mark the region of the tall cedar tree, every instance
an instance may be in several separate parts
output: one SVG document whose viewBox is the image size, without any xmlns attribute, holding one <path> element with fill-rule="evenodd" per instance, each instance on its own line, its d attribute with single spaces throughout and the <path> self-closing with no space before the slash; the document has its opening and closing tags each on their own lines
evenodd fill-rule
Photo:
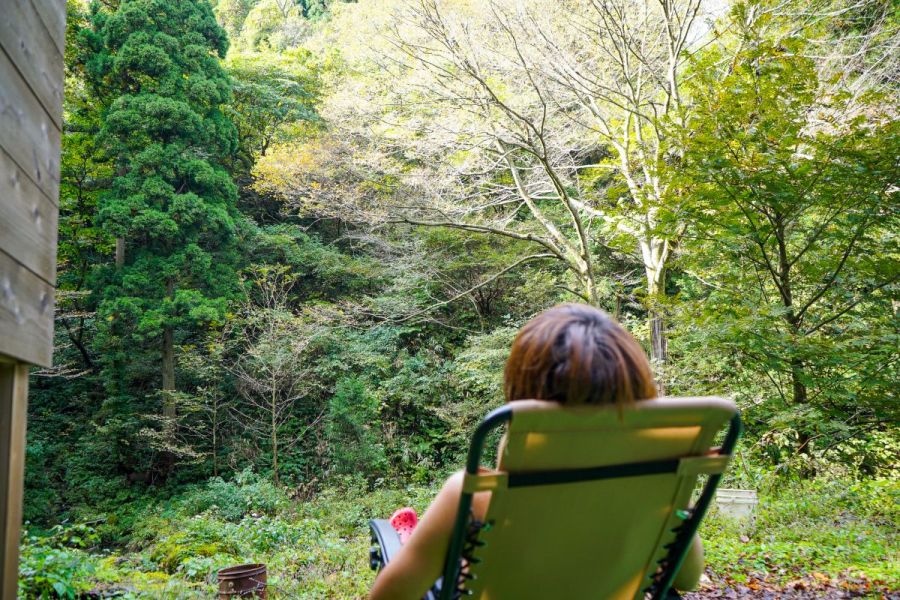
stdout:
<svg viewBox="0 0 900 600">
<path fill-rule="evenodd" d="M 208 325 L 223 320 L 228 300 L 238 287 L 233 264 L 237 191 L 221 161 L 236 150 L 236 130 L 222 110 L 231 97 L 231 83 L 219 63 L 229 44 L 206 0 L 122 0 L 113 12 L 94 3 L 90 28 L 82 32 L 82 58 L 88 86 L 103 108 L 98 142 L 106 149 L 114 166 L 112 186 L 99 202 L 99 222 L 117 241 L 115 265 L 102 269 L 95 283 L 104 354 L 104 366 L 109 395 L 124 398 L 162 389 L 163 417 L 172 421 L 176 412 L 172 391 L 176 389 L 175 341 L 189 339 Z"/>
</svg>

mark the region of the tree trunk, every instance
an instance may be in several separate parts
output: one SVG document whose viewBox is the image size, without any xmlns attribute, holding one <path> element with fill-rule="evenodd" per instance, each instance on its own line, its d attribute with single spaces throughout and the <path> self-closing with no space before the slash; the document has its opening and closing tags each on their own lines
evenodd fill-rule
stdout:
<svg viewBox="0 0 900 600">
<path fill-rule="evenodd" d="M 664 318 L 660 309 L 651 309 L 648 320 L 650 329 L 651 351 L 651 357 L 654 362 L 664 366 L 667 361 L 667 341 Z"/>
<path fill-rule="evenodd" d="M 122 237 L 117 237 L 115 240 L 115 261 L 116 269 L 119 270 L 124 266 L 125 260 L 125 239 Z"/>
<path fill-rule="evenodd" d="M 656 375 L 657 392 L 659 396 L 665 396 L 666 392 L 665 371 L 667 360 L 667 342 L 664 319 L 660 310 L 656 309 L 651 309 L 648 320 L 650 330 L 651 358 Z"/>
<path fill-rule="evenodd" d="M 784 317 L 792 336 L 792 345 L 796 348 L 797 342 L 802 336 L 802 315 L 798 315 L 794 309 L 791 271 L 792 265 L 788 257 L 787 233 L 785 224 L 786 218 L 782 215 L 778 214 L 774 217 L 775 237 L 778 249 L 778 270 L 774 274 L 785 311 Z M 793 355 L 790 359 L 790 369 L 792 388 L 792 399 L 794 406 L 808 404 L 808 391 L 804 381 L 805 373 L 805 366 L 802 359 Z M 808 457 L 812 456 L 810 444 L 811 436 L 808 429 L 802 423 L 798 429 L 798 451 Z M 800 474 L 807 479 L 815 475 L 815 470 L 810 464 L 809 468 L 803 468 Z"/>
<path fill-rule="evenodd" d="M 791 361 L 791 366 L 793 401 L 794 404 L 806 404 L 808 401 L 808 391 L 806 386 L 803 382 L 804 372 L 804 366 L 802 360 L 794 357 Z"/>
<path fill-rule="evenodd" d="M 174 337 L 172 327 L 166 327 L 163 332 L 162 357 L 162 374 L 163 420 L 163 431 L 167 438 L 174 441 L 176 425 L 175 419 L 177 415 L 175 400 L 172 393 L 175 389 L 174 348 Z M 167 479 L 174 471 L 176 459 L 175 455 L 170 451 L 162 452 L 160 468 L 163 479 Z"/>
<path fill-rule="evenodd" d="M 271 403 L 271 438 L 273 458 L 273 476 L 275 485 L 279 486 L 278 459 L 278 430 L 276 417 L 277 413 L 277 409 L 275 393 L 273 392 Z"/>
<path fill-rule="evenodd" d="M 172 325 L 166 325 L 163 331 L 162 356 L 162 389 L 165 397 L 163 415 L 168 418 L 174 418 L 176 415 L 176 407 L 172 395 L 165 393 L 176 390 L 175 375 L 174 332 Z M 170 279 L 166 281 L 167 294 L 169 298 L 174 298 L 174 281 Z"/>
<path fill-rule="evenodd" d="M 805 374 L 805 368 L 801 359 L 797 358 L 791 358 L 791 364 L 792 398 L 794 405 L 802 405 L 808 403 L 808 390 L 806 385 L 803 381 Z M 802 424 L 798 429 L 798 451 L 808 458 L 812 458 L 812 450 L 811 445 L 812 437 L 809 430 Z M 816 474 L 816 469 L 811 462 L 806 465 L 803 465 L 800 470 L 801 477 L 806 478 L 813 478 Z"/>
<path fill-rule="evenodd" d="M 162 359 L 162 388 L 163 392 L 175 391 L 174 333 L 172 326 L 166 326 L 163 332 Z M 169 394 L 166 397 L 164 407 L 164 416 L 171 418 L 175 417 L 175 405 Z"/>
<path fill-rule="evenodd" d="M 658 395 L 663 396 L 666 392 L 664 371 L 668 357 L 666 332 L 664 314 L 666 295 L 665 287 L 666 273 L 666 264 L 670 249 L 668 241 L 654 238 L 648 234 L 646 238 L 639 243 L 647 284 L 648 324 L 650 335 L 650 353 L 657 379 Z"/>
<path fill-rule="evenodd" d="M 212 428 L 212 449 L 213 469 L 213 473 L 214 477 L 218 477 L 218 453 L 217 436 L 218 420 L 215 416 Z"/>
<path fill-rule="evenodd" d="M 796 357 L 791 359 L 792 400 L 794 405 L 803 405 L 808 403 L 808 390 L 806 385 L 803 380 L 805 376 L 805 367 L 802 360 Z M 811 437 L 809 431 L 802 427 L 798 431 L 798 451 L 809 457 L 812 456 Z M 810 469 L 809 476 L 814 475 L 814 470 Z"/>
<path fill-rule="evenodd" d="M 177 407 L 173 392 L 176 390 L 175 377 L 174 330 L 173 325 L 166 325 L 163 330 L 163 335 L 161 353 L 161 374 L 162 378 L 161 387 L 163 405 L 162 409 L 164 434 L 174 442 L 177 424 L 175 420 L 177 415 Z M 167 478 L 174 471 L 176 458 L 174 453 L 170 451 L 163 451 L 161 459 L 161 470 L 163 479 Z M 167 294 L 170 298 L 174 297 L 174 280 L 166 280 Z"/>
<path fill-rule="evenodd" d="M 591 306 L 598 307 L 600 306 L 600 301 L 597 295 L 596 287 L 592 273 L 588 272 L 582 275 L 582 277 L 585 290 L 588 301 Z"/>
<path fill-rule="evenodd" d="M 658 395 L 664 396 L 666 392 L 665 379 L 665 369 L 668 358 L 667 347 L 667 339 L 664 316 L 665 294 L 665 275 L 664 268 L 654 269 L 647 267 L 649 308 L 648 309 L 648 323 L 650 335 L 650 354 L 656 375 Z"/>
<path fill-rule="evenodd" d="M 69 339 L 79 352 L 86 368 L 95 371 L 96 367 L 92 360 L 88 351 L 83 341 L 84 324 L 83 319 L 77 336 L 72 332 L 67 319 L 62 319 L 63 326 L 65 327 Z"/>
</svg>

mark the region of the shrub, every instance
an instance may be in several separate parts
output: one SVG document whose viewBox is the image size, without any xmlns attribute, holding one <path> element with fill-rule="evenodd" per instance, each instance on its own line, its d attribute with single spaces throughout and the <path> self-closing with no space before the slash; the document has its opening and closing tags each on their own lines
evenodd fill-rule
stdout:
<svg viewBox="0 0 900 600">
<path fill-rule="evenodd" d="M 219 477 L 213 477 L 204 484 L 192 488 L 177 501 L 178 512 L 183 515 L 195 515 L 206 512 L 211 512 L 230 522 L 239 522 L 245 515 L 260 514 L 274 515 L 280 507 L 286 506 L 287 496 L 269 480 L 261 477 L 246 469 L 231 481 L 226 481 Z"/>
<path fill-rule="evenodd" d="M 95 543 L 98 538 L 92 529 L 84 525 L 77 525 L 66 528 L 59 525 L 53 528 L 50 535 L 44 536 L 31 535 L 28 531 L 24 531 L 20 549 L 18 598 L 44 598 L 55 597 L 73 599 L 92 587 L 90 579 L 95 570 L 94 558 L 84 551 Z"/>
<path fill-rule="evenodd" d="M 366 473 L 369 478 L 375 478 L 384 473 L 387 463 L 383 446 L 378 441 L 380 425 L 378 399 L 368 392 L 363 381 L 357 378 L 345 378 L 337 383 L 335 391 L 328 404 L 326 434 L 329 444 L 330 459 L 332 473 L 339 474 Z"/>
</svg>

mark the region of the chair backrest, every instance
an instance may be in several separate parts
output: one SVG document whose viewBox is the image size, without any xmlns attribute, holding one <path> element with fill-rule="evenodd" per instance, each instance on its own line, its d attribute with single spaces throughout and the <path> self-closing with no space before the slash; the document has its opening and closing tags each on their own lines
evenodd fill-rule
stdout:
<svg viewBox="0 0 900 600">
<path fill-rule="evenodd" d="M 464 493 L 491 490 L 486 527 L 481 530 L 469 573 L 474 576 L 465 585 L 475 598 L 492 599 L 523 598 L 596 598 L 629 600 L 642 597 L 675 535 L 672 531 L 682 524 L 700 473 L 722 473 L 729 457 L 708 453 L 715 437 L 738 413 L 733 402 L 720 398 L 666 398 L 641 402 L 627 409 L 586 407 L 567 408 L 553 402 L 519 401 L 504 406 L 509 423 L 497 470 L 466 475 Z"/>
</svg>

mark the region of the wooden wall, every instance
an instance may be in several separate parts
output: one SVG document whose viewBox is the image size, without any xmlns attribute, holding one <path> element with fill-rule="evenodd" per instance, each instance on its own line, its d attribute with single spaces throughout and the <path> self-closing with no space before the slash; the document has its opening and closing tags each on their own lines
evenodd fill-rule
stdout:
<svg viewBox="0 0 900 600">
<path fill-rule="evenodd" d="M 66 4 L 64 0 L 3 0 L 0 15 L 0 599 L 15 598 L 18 549 L 20 530 L 28 365 L 50 366 L 52 361 L 54 296 L 60 161 Z"/>
</svg>

